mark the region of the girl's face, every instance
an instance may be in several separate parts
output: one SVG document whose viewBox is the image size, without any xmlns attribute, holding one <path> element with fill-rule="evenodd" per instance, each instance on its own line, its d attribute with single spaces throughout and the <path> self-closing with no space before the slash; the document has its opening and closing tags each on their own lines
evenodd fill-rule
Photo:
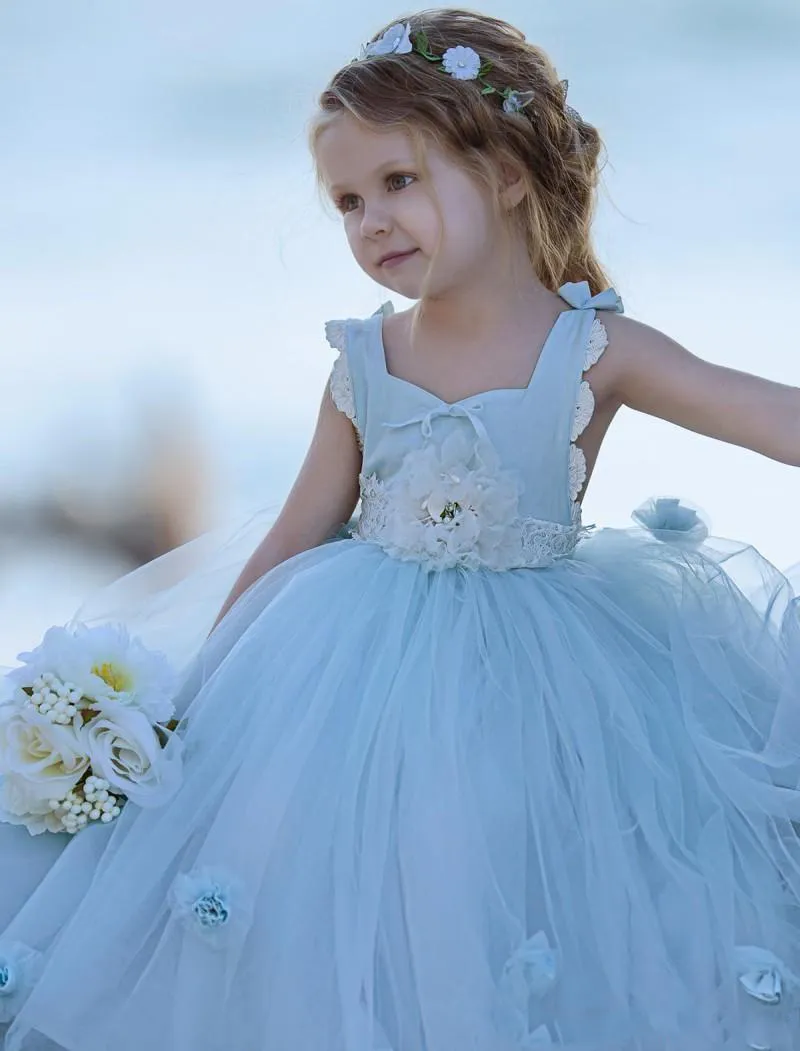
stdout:
<svg viewBox="0 0 800 1051">
<path fill-rule="evenodd" d="M 416 160 L 413 142 L 407 132 L 396 130 L 375 132 L 350 114 L 338 114 L 318 136 L 316 154 L 322 178 L 343 219 L 349 245 L 358 264 L 373 280 L 409 299 L 419 299 L 424 287 L 427 295 L 436 296 L 470 282 L 490 265 L 500 235 L 488 191 L 432 144 L 426 148 L 426 171 L 422 172 Z"/>
</svg>

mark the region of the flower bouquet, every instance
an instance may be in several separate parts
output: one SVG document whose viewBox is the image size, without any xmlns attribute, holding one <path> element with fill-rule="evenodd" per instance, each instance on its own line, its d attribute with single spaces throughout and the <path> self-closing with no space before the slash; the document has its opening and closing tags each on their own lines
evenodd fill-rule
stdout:
<svg viewBox="0 0 800 1051">
<path fill-rule="evenodd" d="M 174 717 L 175 674 L 164 656 L 147 648 L 120 625 L 88 627 L 80 624 L 70 628 L 52 627 L 35 650 L 18 655 L 22 664 L 4 676 L 0 698 L 0 821 L 24 825 L 33 836 L 46 831 L 75 833 L 94 822 L 109 823 L 118 817 L 127 799 L 143 807 L 159 805 L 175 791 L 181 780 L 181 741 L 173 734 L 179 723 Z"/>
</svg>

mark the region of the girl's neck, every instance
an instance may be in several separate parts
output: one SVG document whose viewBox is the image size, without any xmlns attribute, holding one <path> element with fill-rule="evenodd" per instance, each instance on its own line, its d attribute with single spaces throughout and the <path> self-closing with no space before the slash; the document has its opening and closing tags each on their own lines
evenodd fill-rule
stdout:
<svg viewBox="0 0 800 1051">
<path fill-rule="evenodd" d="M 438 335 L 459 340 L 477 341 L 509 328 L 529 325 L 534 318 L 552 315 L 558 297 L 543 285 L 534 272 L 526 250 L 505 254 L 505 265 L 494 265 L 489 259 L 473 276 L 448 289 L 419 301 L 413 312 L 419 330 L 425 329 L 430 336 Z"/>
</svg>

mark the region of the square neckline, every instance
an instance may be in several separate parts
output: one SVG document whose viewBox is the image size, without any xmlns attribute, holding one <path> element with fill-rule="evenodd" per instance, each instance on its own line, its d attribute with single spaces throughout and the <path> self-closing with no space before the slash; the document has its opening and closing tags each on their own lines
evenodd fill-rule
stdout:
<svg viewBox="0 0 800 1051">
<path fill-rule="evenodd" d="M 407 387 L 426 397 L 433 399 L 437 404 L 446 408 L 454 408 L 496 394 L 517 394 L 526 395 L 533 389 L 535 381 L 540 370 L 540 365 L 550 345 L 554 340 L 562 318 L 566 314 L 571 314 L 574 308 L 569 305 L 564 309 L 560 310 L 548 331 L 535 362 L 529 379 L 525 386 L 515 387 L 492 388 L 477 392 L 453 401 L 441 397 L 432 391 L 400 376 L 396 376 L 389 370 L 383 331 L 384 315 L 382 310 L 375 313 L 379 362 L 384 376 L 390 381 Z"/>
</svg>

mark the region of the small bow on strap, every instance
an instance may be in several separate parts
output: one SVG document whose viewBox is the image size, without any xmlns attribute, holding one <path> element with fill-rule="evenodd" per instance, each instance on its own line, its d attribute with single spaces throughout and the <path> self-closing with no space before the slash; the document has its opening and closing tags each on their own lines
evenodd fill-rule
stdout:
<svg viewBox="0 0 800 1051">
<path fill-rule="evenodd" d="M 559 290 L 559 295 L 575 309 L 585 309 L 609 310 L 621 313 L 625 310 L 621 299 L 613 288 L 609 287 L 592 297 L 590 287 L 587 281 L 565 283 Z"/>
<path fill-rule="evenodd" d="M 475 414 L 483 409 L 483 405 L 479 401 L 469 406 L 461 403 L 439 406 L 426 412 L 418 414 L 402 422 L 386 423 L 385 426 L 390 429 L 399 429 L 409 426 L 420 425 L 423 437 L 428 438 L 432 437 L 432 422 L 434 418 L 446 416 L 465 419 L 471 424 L 480 440 L 489 442 L 487 430 L 482 420 Z"/>
</svg>

